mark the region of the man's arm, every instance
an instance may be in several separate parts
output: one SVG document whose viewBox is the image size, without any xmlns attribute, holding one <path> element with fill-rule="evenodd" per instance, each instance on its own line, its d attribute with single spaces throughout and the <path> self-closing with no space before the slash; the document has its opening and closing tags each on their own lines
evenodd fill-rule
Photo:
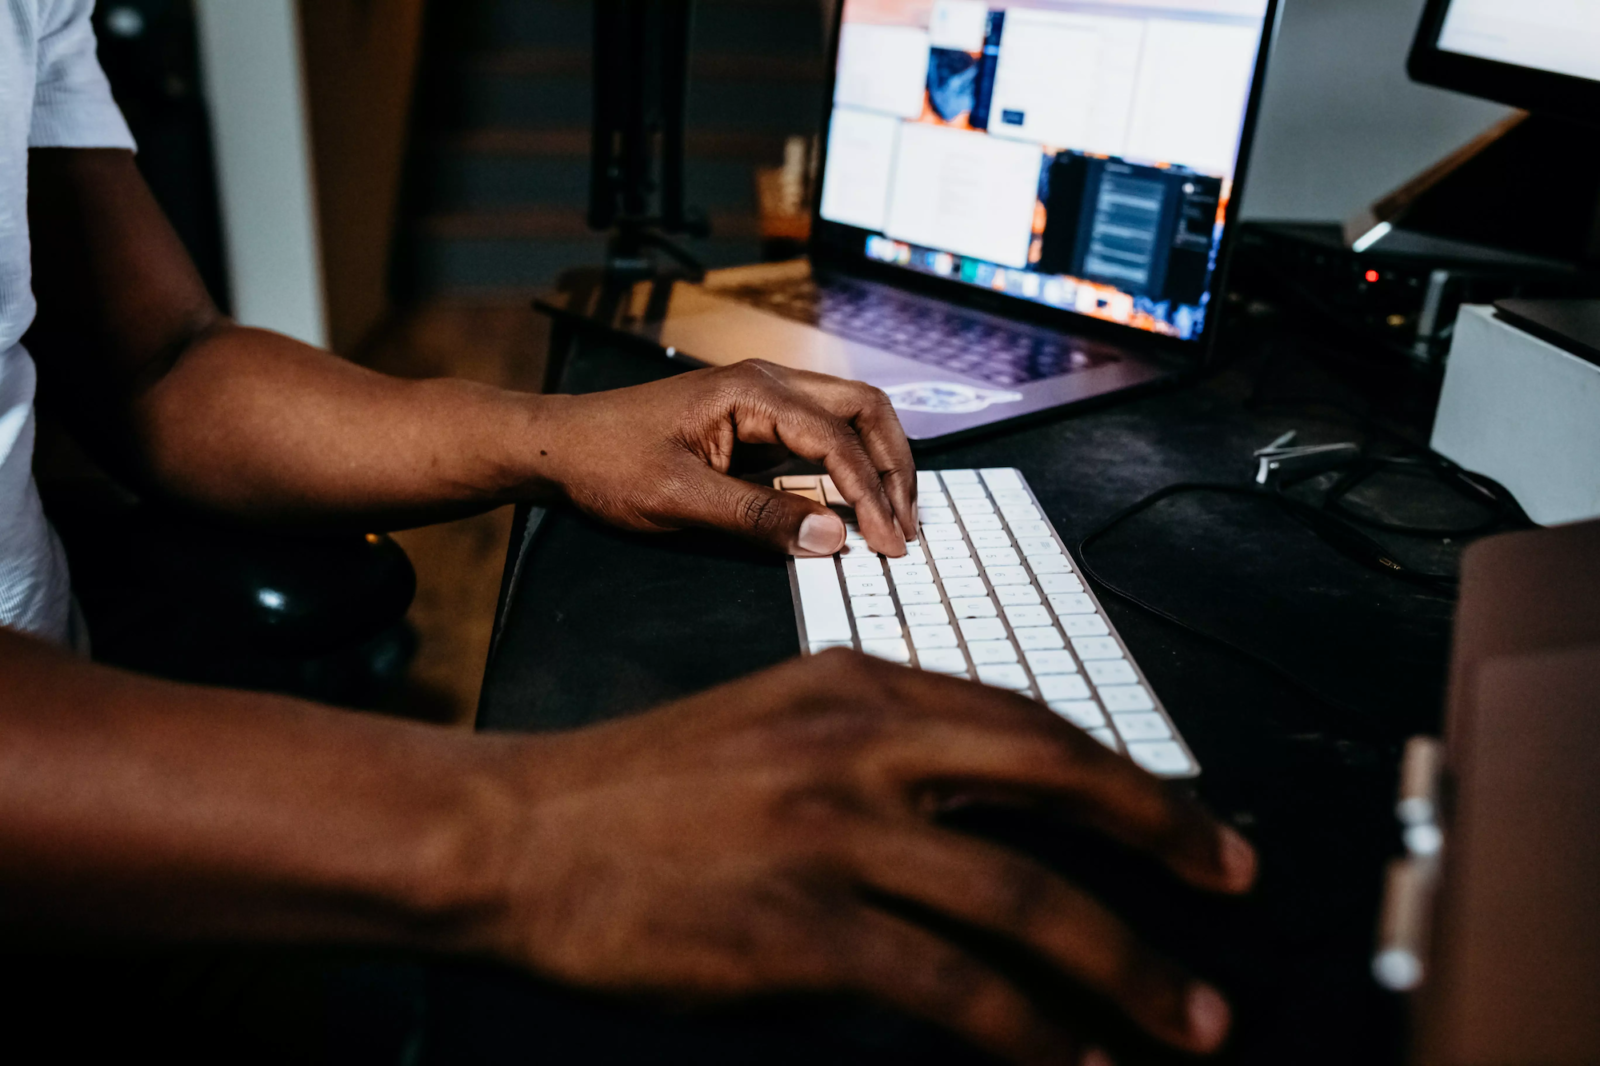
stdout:
<svg viewBox="0 0 1600 1066">
<path fill-rule="evenodd" d="M 1094 1034 L 1073 1030 L 1059 1004 L 1031 999 L 1024 982 L 951 930 L 964 926 L 1013 943 L 1069 980 L 1106 998 L 1158 1039 L 1195 1052 L 1215 1050 L 1230 1024 L 1220 995 L 1150 948 L 1097 900 L 1024 856 L 936 825 L 930 814 L 954 793 L 1045 804 L 1152 856 L 1199 889 L 1243 892 L 1255 875 L 1251 848 L 1180 796 L 1039 706 L 1018 696 L 839 652 L 787 665 L 641 716 L 565 734 L 488 737 L 326 709 L 288 699 L 168 684 L 82 663 L 0 628 L 0 937 L 100 933 L 168 940 L 363 943 L 494 957 L 584 988 L 701 1001 L 785 991 L 861 993 L 931 1020 L 1017 1062 L 1071 1062 Z"/>
<path fill-rule="evenodd" d="M 110 469 L 140 489 L 185 505 L 257 521 L 354 524 L 367 528 L 425 523 L 514 500 L 569 498 L 603 518 L 639 529 L 717 526 L 787 549 L 828 553 L 843 543 L 843 526 L 820 505 L 726 478 L 733 443 L 776 443 L 825 465 L 857 507 L 865 536 L 879 549 L 897 555 L 915 530 L 915 478 L 911 457 L 891 408 L 876 389 L 812 375 L 755 365 L 689 375 L 655 386 L 587 397 L 531 396 L 454 380 L 402 381 L 372 372 L 280 335 L 239 326 L 220 315 L 126 150 L 33 150 L 30 161 L 30 209 L 39 318 L 26 340 L 42 368 L 41 398 Z"/>
</svg>

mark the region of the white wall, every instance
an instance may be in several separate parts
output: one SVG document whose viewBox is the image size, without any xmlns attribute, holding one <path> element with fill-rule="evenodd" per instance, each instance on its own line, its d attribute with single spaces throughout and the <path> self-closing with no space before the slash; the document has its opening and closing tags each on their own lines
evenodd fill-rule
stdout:
<svg viewBox="0 0 1600 1066">
<path fill-rule="evenodd" d="M 1241 210 L 1247 218 L 1342 221 L 1464 143 L 1509 112 L 1496 105 L 1410 82 L 1404 66 L 1425 0 L 1285 0 L 1280 35 L 1268 78 L 1252 164 Z"/>
<path fill-rule="evenodd" d="M 328 336 L 299 28 L 294 0 L 197 0 L 201 59 L 215 147 L 224 236 L 235 317 L 244 324 L 276 330 L 315 345 L 326 346 Z"/>
</svg>

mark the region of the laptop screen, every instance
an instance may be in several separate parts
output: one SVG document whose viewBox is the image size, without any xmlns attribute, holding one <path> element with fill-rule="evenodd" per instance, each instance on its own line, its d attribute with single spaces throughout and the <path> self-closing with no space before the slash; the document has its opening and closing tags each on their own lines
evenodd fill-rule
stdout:
<svg viewBox="0 0 1600 1066">
<path fill-rule="evenodd" d="M 1198 341 L 1203 333 L 1238 153 L 1268 12 L 1268 0 L 844 0 L 819 215 L 837 227 L 829 236 L 882 263 L 1169 336 Z"/>
</svg>

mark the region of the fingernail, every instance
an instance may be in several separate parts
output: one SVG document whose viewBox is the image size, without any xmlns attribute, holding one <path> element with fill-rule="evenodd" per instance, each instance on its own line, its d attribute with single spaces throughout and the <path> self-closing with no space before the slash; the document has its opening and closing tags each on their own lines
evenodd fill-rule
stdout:
<svg viewBox="0 0 1600 1066">
<path fill-rule="evenodd" d="M 1254 848 L 1244 837 L 1231 827 L 1222 826 L 1219 831 L 1219 857 L 1230 886 L 1241 891 L 1248 888 L 1254 881 L 1257 870 L 1257 858 Z"/>
<path fill-rule="evenodd" d="M 1197 1047 L 1202 1051 L 1209 1052 L 1220 1046 L 1228 1031 L 1231 1021 L 1231 1011 L 1222 995 L 1215 988 L 1203 983 L 1197 982 L 1191 985 L 1186 998 L 1186 1007 L 1188 1027 Z"/>
<path fill-rule="evenodd" d="M 805 518 L 800 528 L 798 536 L 798 545 L 801 550 L 817 555 L 830 555 L 842 548 L 845 537 L 844 523 L 834 514 L 812 514 Z"/>
<path fill-rule="evenodd" d="M 1079 1061 L 1079 1066 L 1115 1066 L 1115 1062 L 1103 1048 L 1093 1047 L 1084 1052 Z"/>
</svg>

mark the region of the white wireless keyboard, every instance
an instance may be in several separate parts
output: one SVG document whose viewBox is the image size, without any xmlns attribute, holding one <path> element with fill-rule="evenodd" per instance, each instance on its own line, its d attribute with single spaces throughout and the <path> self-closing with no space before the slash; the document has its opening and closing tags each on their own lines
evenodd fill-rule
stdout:
<svg viewBox="0 0 1600 1066">
<path fill-rule="evenodd" d="M 969 678 L 1031 696 L 1156 775 L 1177 779 L 1198 776 L 1198 765 L 1092 593 L 1080 582 L 1068 552 L 1018 470 L 1012 469 L 919 471 L 921 537 L 904 558 L 890 559 L 870 551 L 841 495 L 825 475 L 777 478 L 774 486 L 840 509 L 848 531 L 844 550 L 830 558 L 790 558 L 790 570 L 803 653 L 812 655 L 833 647 L 852 647 L 873 656 L 943 674 Z"/>
</svg>

